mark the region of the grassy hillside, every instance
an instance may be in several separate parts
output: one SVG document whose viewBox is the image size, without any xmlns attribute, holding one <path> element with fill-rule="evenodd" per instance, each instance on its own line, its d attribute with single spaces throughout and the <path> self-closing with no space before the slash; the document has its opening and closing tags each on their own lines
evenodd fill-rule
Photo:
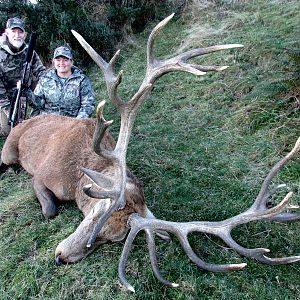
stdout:
<svg viewBox="0 0 300 300">
<path fill-rule="evenodd" d="M 299 105 L 295 96 L 298 87 L 291 88 L 284 80 L 295 68 L 287 50 L 299 47 L 299 1 L 195 1 L 182 17 L 171 21 L 158 36 L 155 45 L 155 55 L 162 57 L 194 48 L 218 44 L 239 43 L 244 44 L 245 48 L 219 52 L 194 60 L 205 65 L 230 65 L 227 70 L 198 77 L 185 73 L 170 73 L 161 78 L 139 113 L 129 148 L 128 165 L 143 182 L 148 205 L 157 217 L 167 220 L 178 221 L 205 220 L 218 221 L 235 215 L 247 209 L 253 202 L 264 178 L 272 166 L 289 151 L 300 134 L 299 119 Z M 118 284 L 117 267 L 123 243 L 104 245 L 80 263 L 58 267 L 54 266 L 54 250 L 59 242 L 73 232 L 82 219 L 82 215 L 73 203 L 61 206 L 59 216 L 49 221 L 43 218 L 31 187 L 30 178 L 25 173 L 17 174 L 10 170 L 0 182 L 0 299 L 226 299 L 298 299 L 300 295 L 300 265 L 268 266 L 240 256 L 211 235 L 191 234 L 191 243 L 197 253 L 206 261 L 218 263 L 234 263 L 245 262 L 249 265 L 241 271 L 226 274 L 205 272 L 199 269 L 189 261 L 175 237 L 171 243 L 158 242 L 157 252 L 162 273 L 169 280 L 180 284 L 177 289 L 168 288 L 159 283 L 152 273 L 143 234 L 138 237 L 128 263 L 127 272 L 130 283 L 136 287 L 136 294 L 126 294 Z M 234 232 L 234 236 L 243 246 L 270 248 L 272 257 L 300 254 L 299 223 L 285 224 L 262 222 L 256 222 L 238 227 Z M 128 98 L 136 91 L 144 76 L 146 40 L 154 23 L 149 28 L 123 49 L 120 63 L 124 72 L 124 79 L 120 89 L 121 97 Z M 274 181 L 274 186 L 285 182 L 294 193 L 292 204 L 300 203 L 299 190 L 300 166 L 299 155 L 283 169 Z M 107 99 L 106 87 L 99 69 L 89 70 L 99 100 Z M 117 135 L 119 116 L 109 102 L 104 112 L 107 119 L 115 119 L 112 134 Z M 280 201 L 284 195 L 284 191 L 271 199 L 273 203 Z"/>
</svg>

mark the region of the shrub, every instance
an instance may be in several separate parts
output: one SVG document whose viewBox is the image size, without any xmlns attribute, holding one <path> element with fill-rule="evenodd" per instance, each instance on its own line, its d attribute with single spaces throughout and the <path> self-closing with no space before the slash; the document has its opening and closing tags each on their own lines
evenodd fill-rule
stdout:
<svg viewBox="0 0 300 300">
<path fill-rule="evenodd" d="M 28 32 L 36 31 L 39 37 L 36 50 L 42 58 L 45 64 L 50 63 L 52 54 L 54 48 L 60 45 L 67 45 L 71 47 L 74 52 L 76 63 L 84 65 L 91 60 L 70 32 L 71 28 L 77 31 L 92 45 L 94 49 L 105 57 L 110 56 L 114 50 L 114 46 L 120 42 L 125 40 L 128 35 L 142 31 L 148 22 L 155 19 L 160 19 L 172 11 L 181 11 L 183 1 L 162 1 L 154 0 L 148 1 L 144 0 L 132 1 L 109 0 L 104 1 L 90 0 L 39 0 L 36 5 L 27 0 L 15 0 L 11 1 L 0 1 L 0 22 L 4 31 L 6 20 L 11 17 L 18 16 L 25 19 Z"/>
</svg>

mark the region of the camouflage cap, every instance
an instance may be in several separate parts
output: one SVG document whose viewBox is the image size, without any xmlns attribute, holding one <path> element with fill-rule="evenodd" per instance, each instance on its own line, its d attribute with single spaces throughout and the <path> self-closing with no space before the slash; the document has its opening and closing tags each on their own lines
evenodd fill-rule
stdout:
<svg viewBox="0 0 300 300">
<path fill-rule="evenodd" d="M 61 56 L 65 57 L 69 59 L 73 59 L 72 54 L 70 49 L 64 46 L 59 46 L 61 47 L 56 48 L 54 52 L 54 56 L 53 57 L 54 59 L 60 56 Z"/>
<path fill-rule="evenodd" d="M 16 17 L 8 19 L 6 24 L 6 28 L 10 29 L 19 28 L 23 31 L 25 31 L 25 25 L 24 21 Z"/>
</svg>

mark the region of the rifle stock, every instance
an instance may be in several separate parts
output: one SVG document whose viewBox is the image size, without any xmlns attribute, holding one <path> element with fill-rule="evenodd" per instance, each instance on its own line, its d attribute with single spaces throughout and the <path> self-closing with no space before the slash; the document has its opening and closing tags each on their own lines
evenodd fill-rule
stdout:
<svg viewBox="0 0 300 300">
<path fill-rule="evenodd" d="M 11 102 L 9 114 L 9 124 L 12 128 L 17 124 L 20 122 L 20 118 L 22 113 L 22 104 L 21 97 L 27 86 L 31 73 L 31 64 L 33 53 L 35 46 L 37 38 L 37 35 L 34 31 L 31 35 L 27 51 L 26 57 L 25 66 L 23 70 L 23 73 L 20 86 L 14 96 Z M 26 100 L 24 112 L 24 117 L 25 119 L 27 108 L 27 98 Z"/>
</svg>

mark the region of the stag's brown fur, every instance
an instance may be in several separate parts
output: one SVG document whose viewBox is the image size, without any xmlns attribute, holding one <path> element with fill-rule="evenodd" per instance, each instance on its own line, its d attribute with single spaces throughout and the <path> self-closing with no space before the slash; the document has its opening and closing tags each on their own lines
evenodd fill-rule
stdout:
<svg viewBox="0 0 300 300">
<path fill-rule="evenodd" d="M 19 164 L 32 176 L 32 186 L 42 207 L 43 214 L 47 217 L 52 217 L 58 212 L 54 201 L 68 201 L 75 200 L 79 209 L 83 212 L 85 218 L 73 234 L 61 243 L 56 251 L 61 261 L 72 262 L 82 258 L 87 253 L 86 243 L 98 217 L 107 210 L 110 204 L 110 199 L 96 199 L 88 197 L 81 188 L 87 184 L 91 184 L 91 180 L 80 171 L 80 166 L 103 173 L 113 178 L 114 174 L 114 167 L 111 161 L 96 154 L 92 148 L 92 139 L 96 121 L 92 119 L 77 119 L 61 116 L 48 115 L 40 116 L 27 120 L 13 128 L 4 145 L 1 156 L 2 162 L 8 165 Z M 109 241 L 118 241 L 124 238 L 127 232 L 127 221 L 130 214 L 136 212 L 143 216 L 153 217 L 145 204 L 142 186 L 129 171 L 126 186 L 126 206 L 121 210 L 114 213 L 107 222 L 97 237 L 95 245 Z M 102 143 L 105 148 L 110 149 L 114 148 L 115 142 L 110 133 L 105 133 Z"/>
</svg>

